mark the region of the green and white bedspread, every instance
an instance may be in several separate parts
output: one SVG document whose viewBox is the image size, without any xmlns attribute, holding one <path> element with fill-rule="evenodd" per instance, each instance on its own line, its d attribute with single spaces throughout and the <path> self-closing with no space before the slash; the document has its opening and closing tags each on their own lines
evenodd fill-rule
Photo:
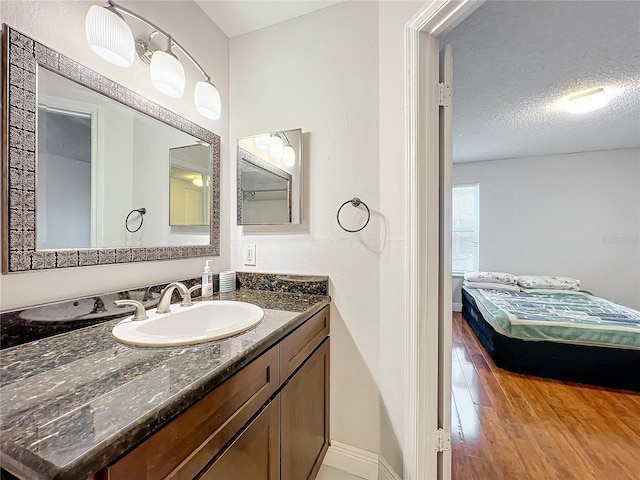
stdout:
<svg viewBox="0 0 640 480">
<path fill-rule="evenodd" d="M 625 307 L 584 292 L 550 293 L 530 293 L 468 288 L 463 287 L 476 301 L 477 306 L 486 321 L 498 332 L 510 337 L 528 340 L 548 340 L 569 343 L 640 349 L 640 311 Z"/>
</svg>

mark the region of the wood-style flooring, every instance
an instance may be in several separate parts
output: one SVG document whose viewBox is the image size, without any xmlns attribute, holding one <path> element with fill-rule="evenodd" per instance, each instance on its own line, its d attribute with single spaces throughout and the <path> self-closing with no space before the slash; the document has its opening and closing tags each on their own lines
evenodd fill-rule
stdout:
<svg viewBox="0 0 640 480">
<path fill-rule="evenodd" d="M 530 479 L 557 480 L 611 480 L 640 479 L 640 394 L 511 373 L 496 367 L 460 313 L 453 314 L 452 411 L 452 480 L 525 480 Z M 637 376 L 640 372 L 628 372 Z"/>
</svg>

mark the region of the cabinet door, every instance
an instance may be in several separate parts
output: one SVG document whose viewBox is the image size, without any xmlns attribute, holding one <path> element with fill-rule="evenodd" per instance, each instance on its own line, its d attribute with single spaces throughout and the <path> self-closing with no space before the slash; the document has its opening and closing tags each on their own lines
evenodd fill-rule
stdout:
<svg viewBox="0 0 640 480">
<path fill-rule="evenodd" d="M 307 360 L 281 391 L 281 429 L 281 457 L 282 479 L 291 480 L 303 480 L 315 478 L 329 445 L 329 349 L 330 341 L 328 337 Z"/>
<path fill-rule="evenodd" d="M 280 480 L 280 395 L 278 395 L 241 433 L 220 455 L 209 468 L 207 468 L 198 480 Z"/>
</svg>

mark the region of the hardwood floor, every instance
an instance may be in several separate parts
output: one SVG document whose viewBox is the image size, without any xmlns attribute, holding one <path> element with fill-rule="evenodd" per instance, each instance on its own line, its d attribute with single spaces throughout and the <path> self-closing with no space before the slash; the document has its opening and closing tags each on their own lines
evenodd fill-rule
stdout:
<svg viewBox="0 0 640 480">
<path fill-rule="evenodd" d="M 452 480 L 525 480 L 530 479 L 553 480 L 589 479 L 606 480 L 640 479 L 640 394 L 517 374 L 497 368 L 460 313 L 453 313 L 452 416 Z M 637 376 L 640 372 L 628 372 Z"/>
</svg>

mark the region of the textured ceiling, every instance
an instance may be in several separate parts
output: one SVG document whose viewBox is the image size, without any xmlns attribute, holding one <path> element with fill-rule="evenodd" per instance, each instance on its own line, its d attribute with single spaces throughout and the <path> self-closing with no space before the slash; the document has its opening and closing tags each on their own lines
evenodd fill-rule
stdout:
<svg viewBox="0 0 640 480">
<path fill-rule="evenodd" d="M 451 43 L 453 47 L 454 69 L 453 94 L 454 129 L 454 162 L 476 161 L 635 147 L 640 146 L 640 1 L 608 1 L 525 1 L 521 2 L 489 1 L 442 39 L 441 44 Z M 609 104 L 600 110 L 580 115 L 573 115 L 559 109 L 554 104 L 566 95 L 593 87 L 603 87 L 614 95 Z"/>
<path fill-rule="evenodd" d="M 230 38 L 273 25 L 340 3 L 345 0 L 334 1 L 316 0 L 283 0 L 279 1 L 267 0 L 227 0 L 223 1 L 217 0 L 195 0 L 200 7 L 223 31 Z"/>
</svg>

